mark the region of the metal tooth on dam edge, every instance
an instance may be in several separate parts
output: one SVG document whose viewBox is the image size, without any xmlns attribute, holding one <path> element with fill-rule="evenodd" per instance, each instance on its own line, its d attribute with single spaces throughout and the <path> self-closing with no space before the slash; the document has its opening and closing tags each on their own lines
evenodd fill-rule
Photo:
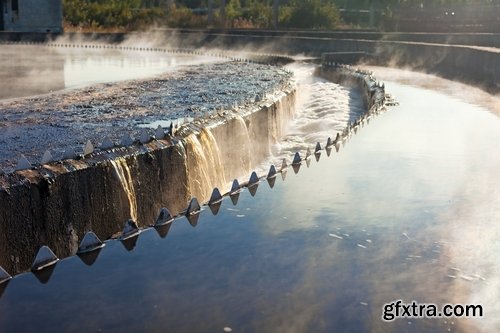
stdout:
<svg viewBox="0 0 500 333">
<path fill-rule="evenodd" d="M 277 173 L 276 168 L 274 165 L 271 165 L 267 176 L 267 179 L 276 177 Z"/>
<path fill-rule="evenodd" d="M 43 164 L 47 164 L 54 161 L 54 159 L 52 155 L 48 149 L 43 155 L 41 162 L 42 166 Z"/>
<path fill-rule="evenodd" d="M 13 277 L 9 274 L 0 266 L 0 285 L 8 281 Z"/>
<path fill-rule="evenodd" d="M 155 138 L 158 140 L 160 140 L 164 138 L 165 137 L 165 133 L 162 127 L 160 126 L 162 125 L 158 125 L 158 126 L 155 131 Z"/>
<path fill-rule="evenodd" d="M 30 162 L 28 160 L 24 155 L 21 155 L 21 157 L 18 162 L 16 166 L 16 171 L 30 169 L 32 166 Z"/>
<path fill-rule="evenodd" d="M 87 253 L 103 248 L 105 245 L 97 236 L 96 234 L 90 231 L 85 234 L 78 248 L 77 254 L 82 254 Z"/>
<path fill-rule="evenodd" d="M 253 171 L 249 179 L 248 184 L 249 187 L 256 185 L 259 183 L 259 178 L 256 173 L 257 172 Z"/>
<path fill-rule="evenodd" d="M 213 205 L 221 202 L 222 200 L 222 196 L 219 189 L 216 187 L 215 187 L 212 192 L 211 196 L 208 203 L 209 205 Z"/>
<path fill-rule="evenodd" d="M 198 213 L 201 211 L 201 207 L 196 197 L 193 197 L 190 201 L 187 208 L 186 212 L 186 216 L 193 215 Z"/>
<path fill-rule="evenodd" d="M 135 236 L 137 236 L 140 234 L 140 230 L 137 224 L 133 219 L 130 219 L 125 222 L 124 230 L 123 228 L 122 234 L 119 239 L 122 240 L 126 240 Z"/>
<path fill-rule="evenodd" d="M 332 146 L 333 145 L 332 141 L 330 137 L 328 137 L 326 145 L 326 148 L 328 148 Z"/>
<path fill-rule="evenodd" d="M 318 154 L 320 154 L 322 149 L 321 146 L 321 145 L 318 141 L 315 148 L 315 152 L 313 153 Z"/>
<path fill-rule="evenodd" d="M 43 270 L 44 269 L 56 264 L 59 260 L 52 250 L 47 246 L 42 246 L 39 250 L 36 256 L 31 268 L 34 272 Z"/>
<path fill-rule="evenodd" d="M 293 159 L 292 164 L 292 165 L 296 165 L 301 164 L 302 160 L 300 156 L 299 152 L 296 152 Z"/>
<path fill-rule="evenodd" d="M 105 150 L 113 148 L 115 145 L 112 140 L 108 137 L 106 137 L 102 143 L 100 148 Z"/>
<path fill-rule="evenodd" d="M 127 147 L 133 145 L 134 141 L 134 139 L 129 135 L 131 134 L 126 133 L 122 138 L 120 144 L 125 147 Z"/>
<path fill-rule="evenodd" d="M 231 196 L 231 194 L 235 194 L 241 192 L 241 188 L 237 179 L 234 179 L 231 187 L 230 194 Z"/>
<path fill-rule="evenodd" d="M 156 220 L 154 226 L 157 227 L 163 226 L 167 224 L 172 222 L 174 219 L 170 212 L 167 208 L 163 207 L 164 208 L 161 208 L 157 219 Z"/>
<path fill-rule="evenodd" d="M 47 246 L 43 246 L 39 250 L 34 262 L 32 266 L 32 270 L 40 281 L 44 284 L 50 277 L 50 275 L 59 259 Z M 120 240 L 122 240 L 136 236 L 135 241 L 141 230 L 137 226 L 137 224 L 132 220 L 128 220 L 125 227 L 123 234 Z M 194 214 L 197 218 L 201 209 L 196 198 L 193 198 L 190 202 L 186 213 Z M 172 222 L 173 218 L 167 209 L 163 208 L 161 211 L 156 223 L 163 216 L 167 220 L 166 224 L 171 225 L 167 222 Z M 0 268 L 0 285 L 12 278 L 1 266 Z M 94 235 L 98 242 L 102 244 L 101 248 L 105 245 L 92 232 L 88 232 L 80 244 L 78 253 L 84 253 L 80 250 L 85 247 L 84 244 L 87 243 L 85 239 L 90 234 Z M 230 194 L 239 194 L 241 188 L 237 180 L 234 180 Z M 353 123 L 348 125 L 343 131 L 349 133 L 350 128 L 356 128 L 362 123 L 359 119 Z M 255 172 L 253 172 L 248 183 L 249 188 L 252 183 L 257 183 L 259 180 Z M 275 166 L 271 165 L 268 175 L 268 178 L 274 178 L 277 172 Z M 213 198 L 218 197 L 222 201 L 222 197 L 218 188 L 214 188 L 212 195 Z M 342 139 L 338 132 L 334 142 L 332 142 L 330 137 L 328 141 L 332 145 L 337 143 Z M 300 155 L 297 151 L 295 155 L 294 162 L 298 162 L 299 167 L 301 163 Z M 286 159 L 283 159 L 282 168 L 281 172 L 286 172 L 287 164 Z M 46 276 L 44 280 L 38 276 L 42 270 Z M 128 226 L 133 233 L 126 236 Z M 321 145 L 317 143 L 315 152 L 317 152 Z M 218 196 L 213 195 L 218 191 Z M 366 115 L 367 120 L 371 117 Z M 128 136 L 132 142 L 134 141 Z M 31 169 L 31 165 L 28 161 L 30 167 Z M 90 245 L 92 242 L 88 242 Z M 192 208 L 197 207 L 197 209 Z"/>
<path fill-rule="evenodd" d="M 83 153 L 84 156 L 91 154 L 94 152 L 94 147 L 90 140 L 88 140 L 84 146 Z"/>
</svg>

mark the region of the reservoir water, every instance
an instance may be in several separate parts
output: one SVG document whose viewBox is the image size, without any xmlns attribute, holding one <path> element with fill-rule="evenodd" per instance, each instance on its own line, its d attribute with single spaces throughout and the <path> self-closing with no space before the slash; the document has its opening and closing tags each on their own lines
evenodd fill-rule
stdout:
<svg viewBox="0 0 500 333">
<path fill-rule="evenodd" d="M 71 257 L 58 263 L 53 272 L 40 277 L 30 273 L 18 275 L 0 290 L 0 332 L 112 332 L 166 332 L 321 332 L 499 332 L 500 262 L 496 254 L 500 249 L 500 229 L 497 225 L 500 215 L 500 187 L 496 180 L 500 166 L 497 142 L 500 138 L 500 119 L 486 108 L 466 102 L 443 92 L 391 81 L 389 76 L 385 82 L 387 90 L 401 103 L 367 123 L 337 151 L 323 151 L 318 161 L 303 162 L 297 175 L 290 167 L 285 177 L 278 176 L 272 189 L 265 180 L 260 183 L 254 197 L 247 189 L 241 193 L 236 205 L 226 197 L 216 216 L 205 206 L 196 225 L 181 217 L 162 230 L 146 229 L 135 242 L 109 241 L 96 258 Z M 398 319 L 392 322 L 382 321 L 382 305 L 400 299 L 406 302 L 481 304 L 485 314 L 482 318 L 425 319 Z M 346 107 L 355 113 L 360 104 L 354 96 Z M 297 129 L 304 120 L 298 115 L 291 127 Z M 315 105 L 310 99 L 304 105 Z"/>
</svg>

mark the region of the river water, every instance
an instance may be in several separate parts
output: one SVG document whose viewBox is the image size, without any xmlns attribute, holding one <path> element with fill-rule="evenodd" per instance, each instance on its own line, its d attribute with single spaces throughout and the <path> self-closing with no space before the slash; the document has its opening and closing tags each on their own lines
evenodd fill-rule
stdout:
<svg viewBox="0 0 500 333">
<path fill-rule="evenodd" d="M 242 192 L 236 205 L 226 197 L 216 217 L 205 206 L 194 229 L 185 218 L 176 219 L 166 230 L 147 229 L 133 245 L 110 240 L 94 262 L 72 257 L 58 263 L 48 281 L 30 273 L 16 276 L 0 294 L 0 332 L 112 332 L 166 332 L 317 332 L 499 332 L 500 262 L 496 254 L 499 250 L 500 187 L 496 181 L 500 164 L 497 143 L 500 137 L 500 119 L 484 107 L 468 103 L 447 93 L 392 81 L 387 77 L 386 90 L 395 96 L 400 105 L 373 119 L 348 140 L 338 153 L 333 150 L 329 157 L 324 150 L 318 162 L 303 163 L 297 175 L 289 168 L 284 181 L 279 175 L 272 189 L 265 180 L 260 183 L 255 196 L 246 190 Z M 481 304 L 485 316 L 473 319 L 398 319 L 392 322 L 382 321 L 382 305 L 400 299 L 406 302 Z M 304 121 L 299 115 L 291 127 L 290 134 Z M 348 113 L 357 111 L 359 105 L 354 97 Z M 312 105 L 315 101 L 307 100 L 304 105 Z M 313 137 L 311 143 L 322 138 Z"/>
</svg>

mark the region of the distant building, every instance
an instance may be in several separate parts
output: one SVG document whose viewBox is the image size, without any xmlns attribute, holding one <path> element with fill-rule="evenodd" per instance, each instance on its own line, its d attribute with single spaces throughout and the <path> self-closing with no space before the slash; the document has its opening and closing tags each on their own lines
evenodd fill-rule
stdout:
<svg viewBox="0 0 500 333">
<path fill-rule="evenodd" d="M 31 32 L 51 32 L 55 33 L 62 32 L 62 0 L 0 0 L 0 7 L 1 11 L 0 20 L 0 31 L 6 31 Z"/>
</svg>

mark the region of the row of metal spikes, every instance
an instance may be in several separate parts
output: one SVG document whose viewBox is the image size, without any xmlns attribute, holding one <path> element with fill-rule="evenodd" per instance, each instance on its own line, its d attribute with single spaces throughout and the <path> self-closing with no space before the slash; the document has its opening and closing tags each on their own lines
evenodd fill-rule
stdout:
<svg viewBox="0 0 500 333">
<path fill-rule="evenodd" d="M 285 157 L 279 170 L 272 164 L 266 176 L 260 178 L 254 170 L 247 182 L 240 184 L 237 179 L 233 180 L 230 191 L 223 196 L 217 187 L 213 189 L 210 199 L 206 204 L 215 216 L 217 215 L 224 197 L 229 196 L 233 204 L 237 204 L 239 196 L 244 187 L 248 188 L 251 195 L 255 195 L 260 181 L 265 178 L 271 188 L 274 187 L 277 174 L 281 173 L 284 180 L 289 165 Z M 186 209 L 174 217 L 167 208 L 161 208 L 158 217 L 152 226 L 159 232 L 161 237 L 165 237 L 174 219 L 185 215 L 191 225 L 196 226 L 201 208 L 198 199 L 193 196 Z M 31 270 L 44 284 L 48 281 L 56 263 L 60 260 L 48 246 L 41 246 L 31 266 Z M 90 230 L 84 236 L 79 246 L 76 254 L 88 265 L 93 264 L 101 249 L 106 245 Z M 346 139 L 362 125 L 364 120 L 370 121 L 371 115 L 367 112 L 359 119 L 345 127 L 342 133 L 337 133 L 335 138 L 328 137 L 324 150 L 329 157 L 333 147 L 338 151 L 341 143 L 344 143 Z M 118 238 L 129 251 L 134 248 L 141 230 L 135 220 L 130 219 L 125 222 L 124 229 Z M 294 155 L 291 164 L 294 173 L 298 173 L 303 161 L 309 166 L 310 159 L 313 155 L 318 162 L 323 148 L 318 141 L 313 152 L 308 148 L 303 158 L 298 151 Z M 0 287 L 13 277 L 0 266 Z"/>
</svg>

